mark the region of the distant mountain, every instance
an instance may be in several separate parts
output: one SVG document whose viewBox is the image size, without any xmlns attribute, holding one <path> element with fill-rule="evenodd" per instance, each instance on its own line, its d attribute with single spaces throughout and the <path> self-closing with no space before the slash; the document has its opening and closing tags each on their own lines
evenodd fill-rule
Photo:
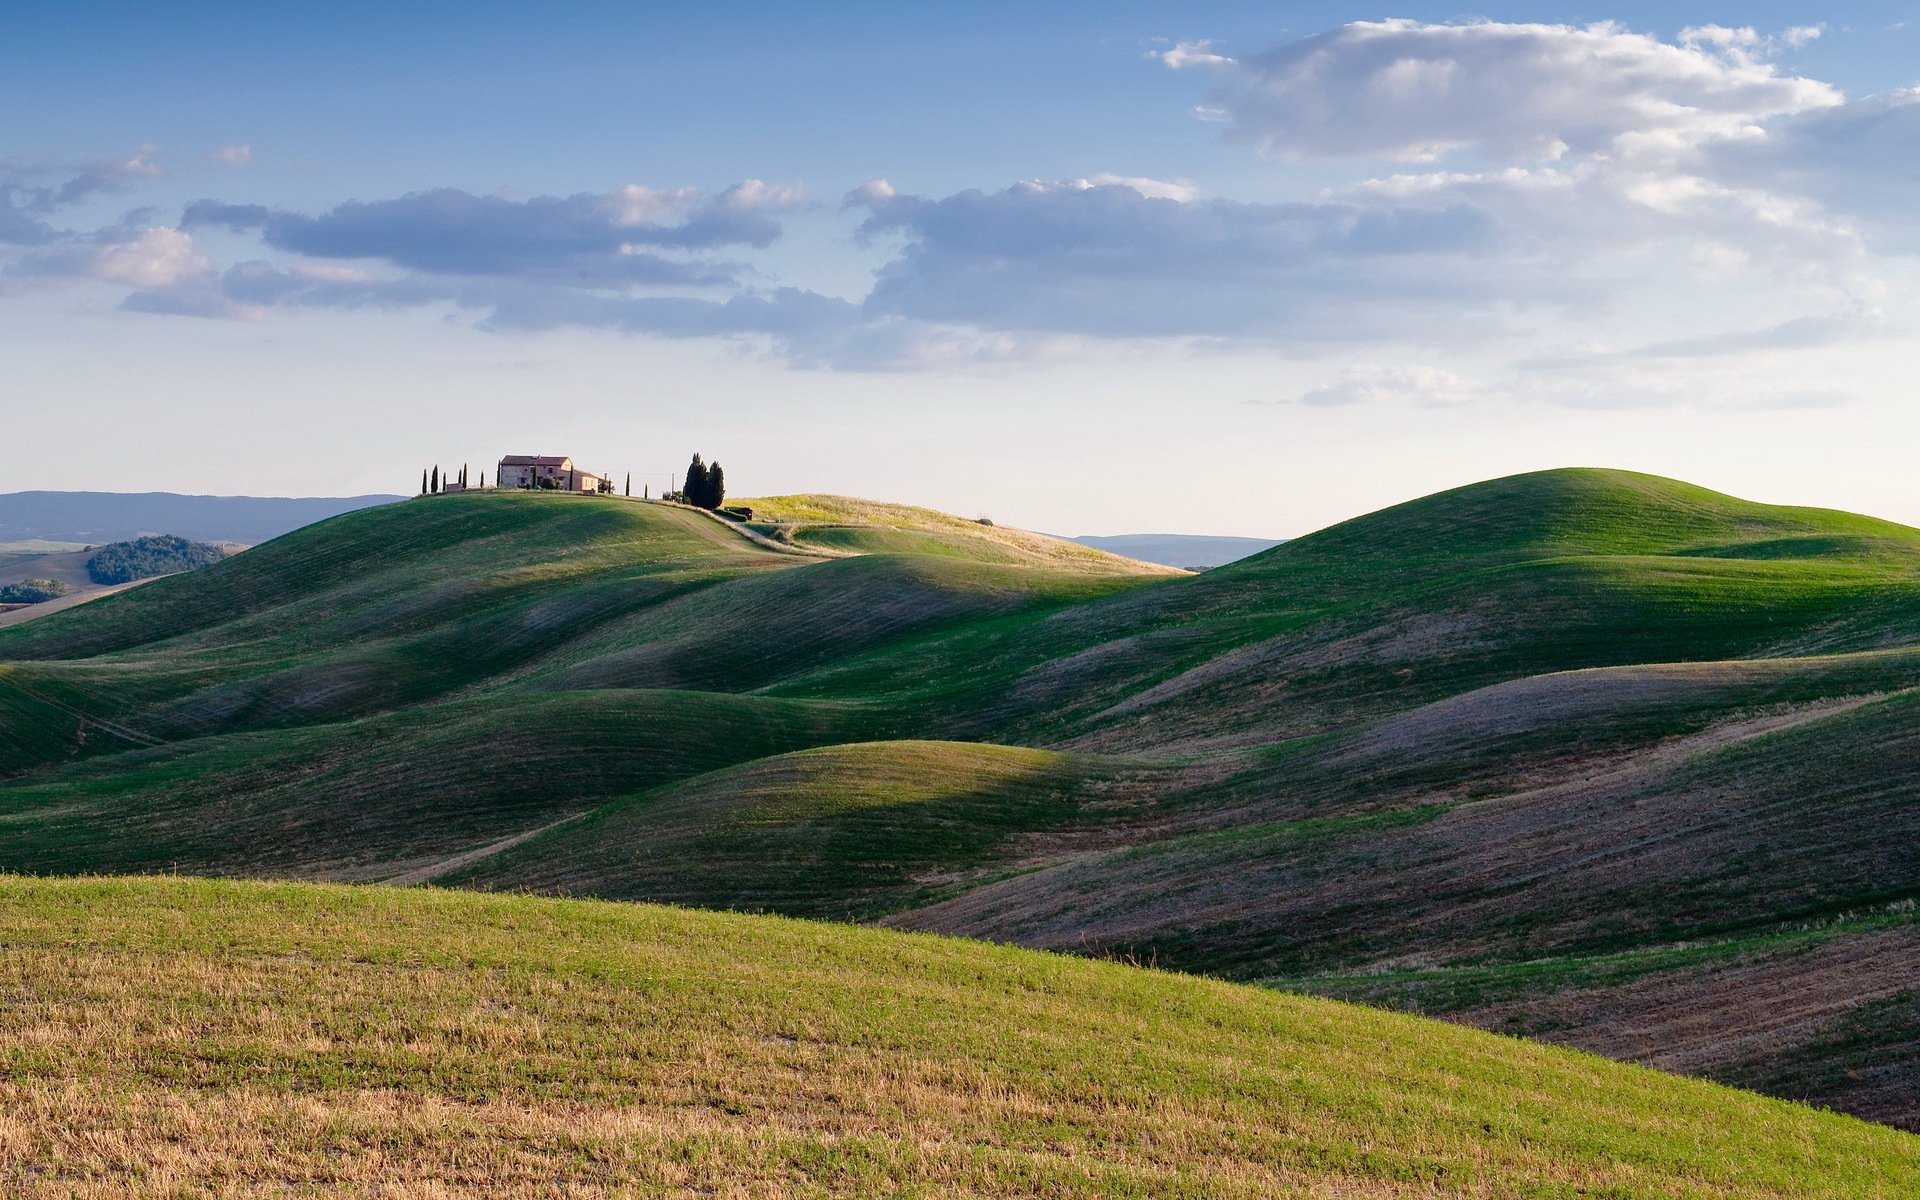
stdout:
<svg viewBox="0 0 1920 1200">
<path fill-rule="evenodd" d="M 150 534 L 173 534 L 196 541 L 257 544 L 325 518 L 402 499 L 396 495 L 300 498 L 185 495 L 165 492 L 131 493 L 31 491 L 0 495 L 0 542 L 43 540 L 95 545 L 130 540 Z"/>
<path fill-rule="evenodd" d="M 1106 536 L 1083 536 L 1062 539 L 1125 557 L 1157 564 L 1187 568 L 1217 567 L 1283 544 L 1280 540 L 1243 537 L 1169 534 L 1133 534 Z"/>
</svg>

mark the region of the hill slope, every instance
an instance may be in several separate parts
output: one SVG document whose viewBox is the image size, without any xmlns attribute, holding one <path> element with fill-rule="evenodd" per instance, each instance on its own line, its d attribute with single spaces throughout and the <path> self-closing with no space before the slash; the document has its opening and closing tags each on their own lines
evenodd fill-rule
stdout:
<svg viewBox="0 0 1920 1200">
<path fill-rule="evenodd" d="M 968 520 L 925 508 L 877 502 L 842 496 L 809 494 L 762 498 L 739 501 L 754 512 L 753 527 L 766 535 L 799 546 L 831 552 L 940 555 L 984 562 L 1060 567 L 1087 572 L 1151 575 L 1179 575 L 1180 569 L 1127 558 L 1108 551 L 981 520 Z"/>
<path fill-rule="evenodd" d="M 793 500 L 794 526 L 828 525 L 843 554 L 795 556 L 690 509 L 609 498 L 489 493 L 434 497 L 335 518 L 198 573 L 0 632 L 0 869 L 39 872 L 180 870 L 342 880 L 427 880 L 869 920 L 1082 952 L 1128 954 L 1184 969 L 1404 1006 L 1766 1088 L 1920 1129 L 1916 975 L 1920 762 L 1909 750 L 1920 691 L 1920 531 L 1846 514 L 1758 505 L 1649 476 L 1579 469 L 1492 481 L 1363 517 L 1199 577 L 1145 573 L 1121 560 L 1044 550 L 991 526 L 836 498 Z"/>
<path fill-rule="evenodd" d="M 1311 1197 L 1339 1196 L 1900 1197 L 1920 1189 L 1920 1139 L 1723 1088 L 1403 1016 L 1154 972 L 969 943 L 762 918 L 454 893 L 156 880 L 0 881 L 0 988 L 32 999 L 0 1007 L 0 1158 L 10 1194 L 28 1198 L 111 1192 L 233 1194 L 264 1189 L 476 1197 L 669 1192 L 773 1197 L 833 1195 Z"/>
</svg>

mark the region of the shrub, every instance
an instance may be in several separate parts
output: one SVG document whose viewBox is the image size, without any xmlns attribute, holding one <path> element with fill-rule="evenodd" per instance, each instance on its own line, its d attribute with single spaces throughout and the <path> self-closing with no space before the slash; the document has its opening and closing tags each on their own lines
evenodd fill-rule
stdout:
<svg viewBox="0 0 1920 1200">
<path fill-rule="evenodd" d="M 72 590 L 65 582 L 47 579 L 25 579 L 9 585 L 0 586 L 0 604 L 35 604 L 67 595 Z"/>
</svg>

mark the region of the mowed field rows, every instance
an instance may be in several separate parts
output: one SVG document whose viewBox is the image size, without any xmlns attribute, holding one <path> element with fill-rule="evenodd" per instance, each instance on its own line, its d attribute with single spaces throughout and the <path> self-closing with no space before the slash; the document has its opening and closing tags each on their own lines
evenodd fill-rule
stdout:
<svg viewBox="0 0 1920 1200">
<path fill-rule="evenodd" d="M 1920 531 L 1849 514 L 1755 504 L 1655 477 L 1582 469 L 1500 479 L 1368 515 L 1197 577 L 926 510 L 818 495 L 755 500 L 755 539 L 690 509 L 618 499 L 492 492 L 429 497 L 326 520 L 201 571 L 0 632 L 0 869 L 32 874 L 163 872 L 365 882 L 391 879 L 869 922 L 1133 961 L 1432 1013 L 1742 1084 L 1920 1130 L 1919 990 L 1911 986 L 1920 868 Z"/>
</svg>

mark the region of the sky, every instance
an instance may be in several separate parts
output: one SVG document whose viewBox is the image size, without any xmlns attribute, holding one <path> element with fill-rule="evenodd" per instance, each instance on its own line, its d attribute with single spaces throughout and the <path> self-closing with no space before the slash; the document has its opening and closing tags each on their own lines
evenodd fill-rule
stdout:
<svg viewBox="0 0 1920 1200">
<path fill-rule="evenodd" d="M 1 487 L 285 495 L 409 492 L 425 465 L 489 464 L 505 453 L 559 453 L 658 490 L 696 451 L 723 463 L 735 494 L 840 491 L 1061 533 L 1184 532 L 1286 537 L 1432 491 L 1514 472 L 1582 464 L 1658 472 L 1758 500 L 1840 507 L 1920 524 L 1920 407 L 1913 398 L 1920 229 L 1920 3 L 1402 6 L 1218 3 L 369 4 L 13 3 L 0 12 L 0 446 L 12 452 Z"/>
</svg>

